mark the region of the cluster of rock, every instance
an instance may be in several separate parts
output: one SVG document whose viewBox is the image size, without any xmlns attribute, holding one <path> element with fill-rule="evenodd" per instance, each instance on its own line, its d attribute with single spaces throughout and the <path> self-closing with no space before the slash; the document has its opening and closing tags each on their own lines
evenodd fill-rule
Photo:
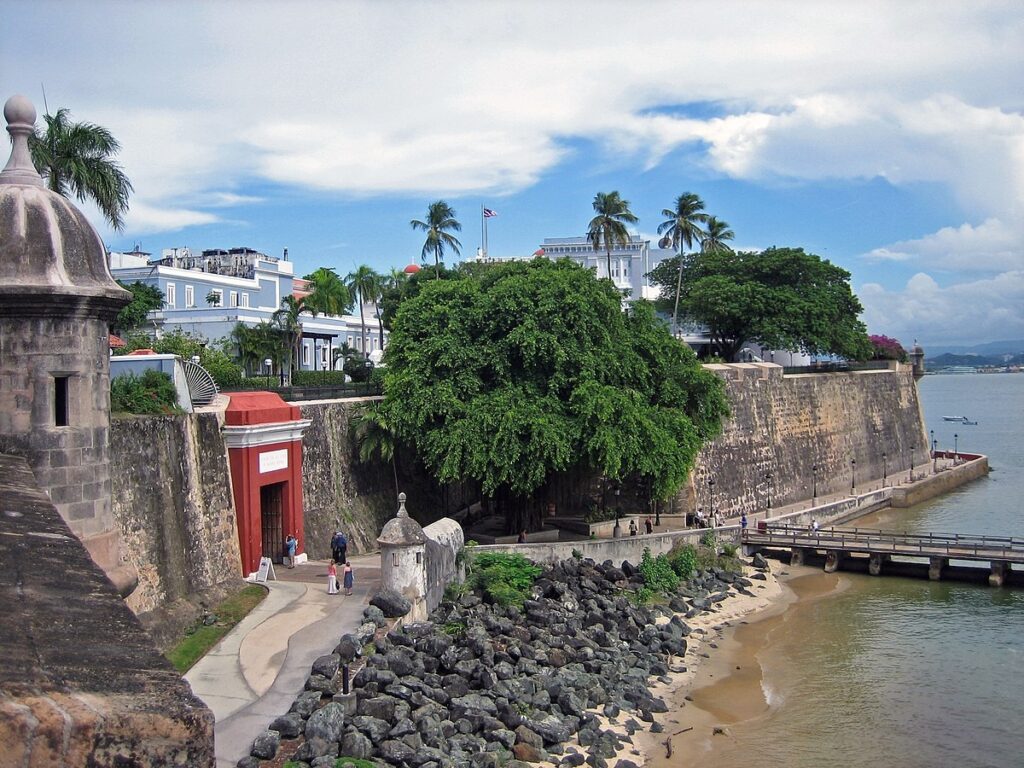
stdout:
<svg viewBox="0 0 1024 768">
<path fill-rule="evenodd" d="M 238 768 L 255 768 L 281 751 L 304 767 L 334 766 L 338 755 L 367 759 L 398 768 L 512 768 L 545 760 L 564 766 L 606 767 L 639 727 L 660 731 L 653 714 L 668 711 L 664 701 L 651 695 L 647 681 L 667 675 L 671 659 L 685 654 L 690 630 L 684 620 L 727 598 L 733 589 L 745 592 L 752 583 L 735 572 L 704 572 L 682 586 L 666 605 L 647 607 L 629 599 L 644 583 L 634 566 L 570 559 L 545 569 L 523 607 L 491 605 L 475 593 L 441 605 L 426 622 L 407 624 L 385 632 L 386 614 L 399 615 L 409 607 L 397 596 L 380 595 L 365 611 L 366 622 L 354 633 L 344 635 L 332 654 L 317 659 L 305 687 L 287 714 L 273 721 Z M 353 679 L 350 693 L 343 692 L 341 669 L 365 661 Z M 620 731 L 601 727 L 596 711 L 622 726 Z M 628 768 L 635 764 L 624 758 L 610 768 Z"/>
</svg>

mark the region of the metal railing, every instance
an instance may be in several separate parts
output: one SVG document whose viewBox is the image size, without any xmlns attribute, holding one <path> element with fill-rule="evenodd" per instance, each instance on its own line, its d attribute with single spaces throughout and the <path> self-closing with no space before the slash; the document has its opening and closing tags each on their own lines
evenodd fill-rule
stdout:
<svg viewBox="0 0 1024 768">
<path fill-rule="evenodd" d="M 278 382 L 272 379 L 253 377 L 240 384 L 225 388 L 221 393 L 229 395 L 233 392 L 264 391 L 277 393 L 284 401 L 293 401 L 339 399 L 359 397 L 379 396 L 383 393 L 379 382 L 369 382 L 314 386 L 280 386 Z"/>
<path fill-rule="evenodd" d="M 844 549 L 856 551 L 928 556 L 942 554 L 961 559 L 972 557 L 985 558 L 995 557 L 1024 561 L 1024 538 L 963 534 L 894 532 L 875 529 L 847 528 L 814 529 L 806 526 L 774 525 L 761 530 L 746 530 L 743 535 L 743 543 L 816 547 L 824 549 Z"/>
<path fill-rule="evenodd" d="M 861 371 L 888 370 L 894 361 L 882 360 L 854 362 L 843 361 L 821 362 L 805 366 L 783 366 L 783 375 L 789 375 L 813 373 L 843 373 Z"/>
</svg>

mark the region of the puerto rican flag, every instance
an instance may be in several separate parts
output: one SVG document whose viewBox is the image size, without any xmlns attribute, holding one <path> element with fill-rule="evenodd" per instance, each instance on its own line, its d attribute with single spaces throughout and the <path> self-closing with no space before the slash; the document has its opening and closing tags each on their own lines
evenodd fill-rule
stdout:
<svg viewBox="0 0 1024 768">
<path fill-rule="evenodd" d="M 483 210 L 483 217 L 486 218 L 496 217 L 498 215 L 496 211 L 485 207 Z"/>
</svg>

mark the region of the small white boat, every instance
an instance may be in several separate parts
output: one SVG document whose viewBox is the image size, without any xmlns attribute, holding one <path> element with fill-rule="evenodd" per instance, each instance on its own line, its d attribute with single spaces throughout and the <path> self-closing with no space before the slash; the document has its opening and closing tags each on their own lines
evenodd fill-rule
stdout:
<svg viewBox="0 0 1024 768">
<path fill-rule="evenodd" d="M 942 416 L 943 420 L 949 422 L 957 422 L 968 423 L 968 417 L 964 416 L 958 416 L 954 417 L 952 416 Z"/>
</svg>

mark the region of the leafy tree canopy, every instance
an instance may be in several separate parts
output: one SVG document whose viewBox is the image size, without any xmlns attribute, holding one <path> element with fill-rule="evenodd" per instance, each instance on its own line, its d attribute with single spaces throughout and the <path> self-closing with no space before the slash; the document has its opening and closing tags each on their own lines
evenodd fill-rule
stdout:
<svg viewBox="0 0 1024 768">
<path fill-rule="evenodd" d="M 620 296 L 611 283 L 569 261 L 538 260 L 488 265 L 487 269 L 462 272 L 458 279 L 422 281 L 418 295 L 405 300 L 396 312 L 387 353 L 381 414 L 398 439 L 411 445 L 441 483 L 472 478 L 489 494 L 532 495 L 554 473 L 582 465 L 613 479 L 649 481 L 656 496 L 667 497 L 682 485 L 703 442 L 717 435 L 727 406 L 721 382 L 699 365 L 689 348 L 672 339 L 648 302 L 638 302 L 628 315 L 620 310 Z"/>
<path fill-rule="evenodd" d="M 132 301 L 120 311 L 115 320 L 114 327 L 120 335 L 126 335 L 144 324 L 149 312 L 161 308 L 164 300 L 163 292 L 155 286 L 147 285 L 137 281 L 131 284 L 126 284 L 118 280 L 118 284 L 132 294 Z"/>
<path fill-rule="evenodd" d="M 675 302 L 677 284 L 681 284 L 679 295 L 680 314 L 692 321 L 708 326 L 716 351 L 727 360 L 733 359 L 745 343 L 755 342 L 769 348 L 801 350 L 811 354 L 831 354 L 853 359 L 865 359 L 872 353 L 864 325 L 857 317 L 864 310 L 849 286 L 849 272 L 799 248 L 770 248 L 762 252 L 736 252 L 720 249 L 664 260 L 650 275 L 652 283 L 662 287 L 661 307 L 670 312 Z M 679 282 L 680 257 L 683 274 Z"/>
</svg>

